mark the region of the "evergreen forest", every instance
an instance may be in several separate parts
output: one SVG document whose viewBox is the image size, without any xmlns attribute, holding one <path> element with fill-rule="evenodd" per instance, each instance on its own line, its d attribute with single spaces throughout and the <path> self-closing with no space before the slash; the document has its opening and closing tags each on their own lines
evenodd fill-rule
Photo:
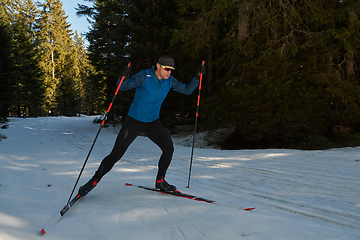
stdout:
<svg viewBox="0 0 360 240">
<path fill-rule="evenodd" d="M 156 63 L 160 54 L 167 53 L 174 57 L 176 70 L 171 74 L 183 83 L 189 83 L 201 61 L 205 61 L 206 73 L 203 77 L 198 125 L 200 131 L 230 130 L 220 143 L 223 149 L 274 148 L 323 149 L 334 147 L 360 146 L 360 1 L 356 0 L 101 0 L 87 0 L 91 5 L 78 4 L 76 9 L 78 17 L 86 18 L 92 25 L 84 37 L 72 29 L 60 0 L 3 0 L 0 6 L 0 117 L 4 122 L 10 117 L 69 116 L 103 114 L 114 96 L 117 81 L 122 68 L 131 62 L 131 75 Z M 162 107 L 161 120 L 168 129 L 174 132 L 177 125 L 194 123 L 198 91 L 189 96 L 170 92 Z M 134 90 L 118 93 L 109 120 L 124 119 L 133 97 Z"/>
</svg>

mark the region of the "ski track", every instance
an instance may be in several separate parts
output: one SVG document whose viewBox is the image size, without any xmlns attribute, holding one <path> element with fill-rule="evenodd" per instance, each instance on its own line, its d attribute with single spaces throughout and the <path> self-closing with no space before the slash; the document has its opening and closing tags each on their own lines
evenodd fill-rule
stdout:
<svg viewBox="0 0 360 240">
<path fill-rule="evenodd" d="M 218 178 L 215 184 L 211 183 L 213 187 L 205 187 L 209 190 L 215 188 L 223 194 L 228 195 L 236 196 L 237 198 L 246 200 L 264 205 L 269 205 L 280 209 L 310 217 L 319 219 L 344 226 L 355 228 L 359 228 L 360 215 L 347 211 L 342 210 L 338 208 L 325 207 L 312 204 L 303 200 L 292 200 L 287 196 L 283 196 L 268 192 L 258 190 L 254 191 L 254 188 L 250 188 L 240 184 L 233 184 L 239 181 L 224 180 Z M 317 174 L 312 171 L 303 171 L 297 172 L 294 170 L 289 172 L 294 172 L 292 173 L 281 172 L 282 175 L 286 175 L 289 177 L 278 177 L 279 172 L 278 171 L 255 167 L 252 168 L 239 166 L 238 172 L 246 171 L 259 176 L 264 177 L 264 171 L 267 179 L 274 179 L 282 185 L 290 184 L 293 186 L 306 186 L 313 190 L 312 194 L 330 196 L 335 194 L 334 192 L 342 190 L 359 192 L 359 188 L 351 187 L 345 185 L 350 179 L 353 180 L 357 178 L 352 177 L 339 181 L 344 183 L 343 185 L 319 186 L 315 183 L 310 183 L 305 180 L 307 174 Z M 319 173 L 317 178 L 321 183 L 331 179 L 331 174 L 323 174 Z M 186 178 L 179 176 L 186 176 L 186 172 L 178 168 L 176 176 L 178 179 L 185 182 Z M 126 162 L 143 167 L 147 165 L 135 160 L 122 159 Z M 210 184 L 193 177 L 192 182 L 202 186 L 207 186 Z M 210 167 L 215 165 L 207 162 L 202 162 Z M 184 158 L 174 157 L 174 160 L 185 160 Z M 146 155 L 153 154 L 156 156 L 159 154 L 146 152 Z M 340 201 L 343 196 L 342 194 L 338 194 Z M 246 179 L 244 179 L 238 182 L 246 181 Z M 136 149 L 136 151 L 140 151 L 142 149 Z M 192 167 L 196 169 L 196 164 Z M 244 194 L 249 197 L 244 198 Z M 239 195 L 235 193 L 239 191 Z"/>
<path fill-rule="evenodd" d="M 164 206 L 164 209 L 168 215 L 172 222 L 174 222 L 174 223 L 185 240 L 205 240 L 209 239 L 204 235 L 204 233 L 199 230 L 193 223 L 184 216 L 182 212 L 179 208 L 178 206 L 172 207 L 168 207 Z"/>
<path fill-rule="evenodd" d="M 292 200 L 285 196 L 277 195 L 273 193 L 266 192 L 259 190 L 254 191 L 254 188 L 250 188 L 239 184 L 233 184 L 232 181 L 226 181 L 217 179 L 216 183 L 212 183 L 210 188 L 208 183 L 193 177 L 191 181 L 211 191 L 215 188 L 224 195 L 235 196 L 236 198 L 245 200 L 259 204 L 263 206 L 267 205 L 291 212 L 304 215 L 305 216 L 319 219 L 336 224 L 354 228 L 360 228 L 359 222 L 360 220 L 360 215 L 335 208 L 322 207 L 303 200 L 301 201 Z M 179 180 L 186 182 L 186 178 L 184 178 L 187 172 L 177 169 L 177 172 L 173 174 Z M 135 163 L 135 161 L 124 159 L 128 163 L 144 167 L 144 164 Z M 324 192 L 313 191 L 318 195 L 322 195 Z M 241 206 L 245 208 L 250 206 Z M 344 220 L 338 220 L 337 218 L 340 218 Z"/>
<path fill-rule="evenodd" d="M 298 199 L 293 199 L 286 194 L 304 186 L 311 190 L 310 194 L 314 197 L 323 195 L 332 196 L 331 200 L 340 203 L 343 196 L 350 192 L 360 192 L 359 184 L 360 177 L 348 176 L 346 171 L 340 169 L 336 170 L 326 166 L 322 163 L 317 163 L 312 159 L 319 157 L 321 151 L 309 152 L 308 159 L 301 163 L 298 158 L 290 164 L 286 160 L 282 160 L 281 150 L 277 150 L 270 159 L 266 160 L 266 150 L 262 156 L 252 155 L 251 151 L 238 152 L 244 155 L 244 161 L 241 162 L 230 157 L 223 158 L 220 153 L 212 158 L 194 157 L 193 162 L 193 175 L 190 182 L 206 189 L 210 192 L 215 189 L 225 195 L 230 195 L 242 200 L 255 203 L 254 205 L 270 206 L 294 213 L 353 228 L 360 228 L 360 215 L 334 206 L 321 206 L 308 202 L 306 198 Z M 88 152 L 95 137 L 96 130 L 94 132 L 94 136 L 86 136 L 81 129 L 85 127 L 95 129 L 100 125 L 85 125 L 75 118 L 63 129 L 56 128 L 56 119 L 50 119 L 41 120 L 42 126 L 33 126 L 30 122 L 25 128 L 43 127 L 47 126 L 56 131 L 46 131 L 55 138 L 59 138 L 66 143 L 84 150 L 84 153 Z M 147 170 L 155 171 L 161 151 L 154 144 L 154 151 L 145 151 L 133 143 L 120 162 L 125 162 Z M 208 239 L 195 225 L 182 214 L 180 208 L 163 207 L 182 235 L 184 239 Z M 183 182 L 187 182 L 187 170 L 190 156 L 177 156 L 175 151 L 172 165 L 169 170 L 173 178 Z M 104 157 L 111 149 L 117 135 L 114 131 L 113 139 L 101 139 L 100 135 L 93 150 L 94 154 Z M 220 176 L 216 180 L 208 179 L 196 175 L 196 165 L 206 166 L 209 170 L 209 176 Z M 256 188 L 257 183 L 269 185 L 269 191 L 262 191 Z M 330 179 L 337 184 L 319 186 L 317 182 L 327 182 Z M 223 169 L 230 169 L 230 177 L 223 177 Z M 136 151 L 136 156 L 143 155 L 141 159 L 134 159 L 130 157 Z M 310 174 L 312 180 L 316 179 L 316 182 L 305 181 Z M 196 149 L 195 153 L 201 154 L 201 150 Z M 112 131 L 111 127 L 101 131 Z M 231 179 L 235 176 L 237 172 L 237 179 Z M 281 164 L 281 168 L 276 167 Z M 358 193 L 355 197 L 360 197 Z M 190 237 L 195 235 L 197 238 Z M 278 153 L 280 157 L 276 157 Z"/>
<path fill-rule="evenodd" d="M 322 176 L 322 181 L 325 177 L 332 180 L 336 179 L 338 181 L 346 183 L 348 185 L 339 185 L 339 187 L 347 187 L 350 182 L 357 185 L 360 181 L 360 177 L 355 177 L 347 176 L 346 172 L 343 172 L 339 170 L 334 171 L 334 169 L 324 167 L 322 164 L 321 168 L 317 163 L 312 165 L 307 162 L 306 165 L 297 163 L 295 161 L 290 164 L 277 158 L 275 163 L 271 163 L 273 164 L 289 165 L 289 168 L 267 168 L 263 166 L 260 169 L 258 165 L 252 167 L 244 166 L 235 166 L 232 163 L 231 167 L 237 167 L 242 170 L 246 169 L 255 174 L 265 174 L 274 173 L 288 175 L 292 177 L 296 176 L 301 177 L 305 174 L 315 175 L 319 177 Z M 64 134 L 68 134 L 72 137 L 65 137 L 66 141 L 72 145 L 85 150 L 88 151 L 93 141 L 84 141 L 84 139 L 94 138 L 95 136 L 85 136 L 79 127 L 73 127 L 69 124 L 65 130 L 56 129 L 58 136 L 64 136 Z M 209 167 L 214 166 L 215 168 L 217 163 L 221 168 L 221 164 L 228 164 L 229 161 L 234 161 L 234 159 L 226 158 L 223 160 L 217 159 L 210 161 L 202 161 L 202 157 L 194 157 L 193 161 L 199 164 L 203 164 Z M 143 149 L 136 146 L 131 146 L 128 151 L 133 151 L 137 153 L 143 153 L 145 158 L 150 155 L 159 156 L 161 153 L 154 144 L 155 151 L 144 151 Z M 110 144 L 103 141 L 97 141 L 96 144 L 97 148 L 94 148 L 93 152 L 103 153 L 105 151 L 98 151 L 96 150 L 106 148 L 111 150 L 113 142 Z M 180 157 L 174 156 L 174 159 L 177 159 L 185 161 L 190 161 L 188 156 Z M 320 172 L 321 171 L 331 172 L 331 174 Z M 105 131 L 113 127 L 109 127 L 102 130 Z M 360 190 L 360 188 L 353 188 L 353 190 Z M 114 132 L 114 141 L 117 135 Z M 339 177 L 334 176 L 335 172 Z M 300 167 L 303 169 L 298 169 Z"/>
</svg>

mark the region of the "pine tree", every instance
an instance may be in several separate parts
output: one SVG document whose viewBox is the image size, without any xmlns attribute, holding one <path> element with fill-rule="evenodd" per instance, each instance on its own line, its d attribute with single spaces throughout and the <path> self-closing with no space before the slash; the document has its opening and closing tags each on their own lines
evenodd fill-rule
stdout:
<svg viewBox="0 0 360 240">
<path fill-rule="evenodd" d="M 216 38 L 205 33 L 210 30 L 200 26 L 211 25 L 214 35 L 218 31 L 221 54 L 216 56 L 216 62 L 221 69 L 223 77 L 217 78 L 218 91 L 204 103 L 208 122 L 218 126 L 222 124 L 235 125 L 233 140 L 243 146 L 246 142 L 252 142 L 253 146 L 281 143 L 297 144 L 311 137 L 328 135 L 336 125 L 354 128 L 359 122 L 358 100 L 355 95 L 360 85 L 353 81 L 356 77 L 356 57 L 359 49 L 358 22 L 359 1 L 292 1 L 288 0 L 274 1 L 232 1 L 228 0 L 216 1 L 192 1 L 180 0 L 184 15 L 180 32 L 186 48 L 198 53 L 201 45 L 216 49 L 210 40 Z"/>
<path fill-rule="evenodd" d="M 12 87 L 12 81 L 14 80 L 13 75 L 14 62 L 13 55 L 14 55 L 13 50 L 12 34 L 10 22 L 10 19 L 3 4 L 0 4 L 0 55 L 2 56 L 0 59 L 0 86 L 1 84 L 0 93 L 0 120 L 6 120 L 9 115 L 9 109 L 12 103 L 13 99 L 14 91 Z"/>
<path fill-rule="evenodd" d="M 75 69 L 74 75 L 79 87 L 80 91 L 80 100 L 79 102 L 80 112 L 88 114 L 92 114 L 94 110 L 97 111 L 96 106 L 97 104 L 93 100 L 98 98 L 97 94 L 100 92 L 96 91 L 93 91 L 95 83 L 92 83 L 91 78 L 95 73 L 94 67 L 90 63 L 87 50 L 86 51 L 85 41 L 82 36 L 78 35 L 77 30 L 74 37 L 75 47 L 75 55 L 76 63 L 74 63 Z"/>
<path fill-rule="evenodd" d="M 16 71 L 16 102 L 14 106 L 15 111 L 18 116 L 24 114 L 28 116 L 38 116 L 43 114 L 42 105 L 43 101 L 44 89 L 42 83 L 42 72 L 39 63 L 37 48 L 37 43 L 35 29 L 35 23 L 37 15 L 37 11 L 35 3 L 31 0 L 27 0 L 23 2 L 20 1 L 12 6 L 13 22 L 12 26 L 14 34 Z"/>
<path fill-rule="evenodd" d="M 356 66 L 358 65 L 356 60 L 359 55 L 360 43 L 360 23 L 358 14 L 360 11 L 360 1 L 328 1 L 326 6 L 329 11 L 326 35 L 330 41 L 332 50 L 328 60 L 328 67 L 330 75 L 327 79 L 328 88 L 327 89 L 330 102 L 331 100 L 332 115 L 330 119 L 333 133 L 337 134 L 336 138 L 341 138 L 342 135 L 346 136 L 354 133 L 355 129 L 360 125 L 359 116 L 360 118 L 360 102 L 358 98 L 358 93 L 360 90 L 360 85 L 356 78 Z M 337 14 L 330 17 L 330 14 L 335 11 Z"/>
<path fill-rule="evenodd" d="M 45 105 L 46 109 L 57 116 L 59 110 L 62 111 L 66 108 L 63 96 L 64 92 L 71 89 L 67 89 L 71 84 L 65 87 L 60 88 L 61 84 L 72 80 L 66 79 L 66 59 L 69 54 L 72 43 L 70 25 L 67 21 L 67 17 L 62 7 L 61 1 L 57 0 L 46 0 L 44 3 L 40 4 L 41 10 L 39 19 L 37 23 L 39 46 L 42 58 L 41 61 L 41 67 L 45 73 L 44 80 L 46 90 Z"/>
<path fill-rule="evenodd" d="M 125 27 L 126 23 L 123 19 L 124 5 L 125 5 L 123 1 L 113 1 L 107 0 L 105 1 L 93 0 L 93 7 L 89 7 L 84 5 L 79 5 L 78 10 L 78 16 L 85 16 L 92 21 L 92 27 L 87 35 L 87 37 L 89 44 L 89 59 L 94 67 L 96 72 L 92 73 L 89 80 L 86 85 L 87 91 L 86 97 L 89 104 L 90 111 L 98 114 L 105 110 L 105 103 L 110 101 L 110 99 L 115 91 L 115 85 L 120 68 L 125 65 L 127 61 L 124 49 L 125 45 L 129 41 L 128 36 L 128 32 Z"/>
<path fill-rule="evenodd" d="M 229 2 L 221 1 L 203 0 L 199 1 L 177 0 L 176 2 L 180 7 L 179 12 L 181 13 L 180 18 L 180 24 L 179 28 L 174 30 L 174 37 L 171 44 L 175 44 L 179 49 L 179 53 L 183 52 L 186 53 L 186 59 L 191 61 L 191 65 L 198 63 L 200 58 L 206 62 L 207 73 L 202 92 L 204 96 L 211 95 L 214 87 L 214 79 L 219 78 L 219 72 L 220 66 L 215 59 L 221 58 L 219 55 L 223 50 L 220 42 L 223 35 L 226 34 L 227 26 L 226 20 L 229 8 L 233 7 L 234 1 Z"/>
<path fill-rule="evenodd" d="M 329 138 L 332 142 L 339 136 L 343 139 L 355 139 L 360 128 L 360 112 L 358 94 L 360 87 L 357 78 L 360 72 L 358 59 L 360 46 L 359 21 L 360 1 L 312 0 L 295 1 L 289 0 L 246 0 L 242 1 L 222 0 L 217 1 L 207 0 L 193 1 L 187 0 L 149 1 L 141 0 L 127 1 L 93 0 L 94 7 L 79 6 L 78 13 L 89 17 L 93 22 L 93 27 L 87 37 L 90 43 L 90 59 L 96 69 L 88 88 L 92 87 L 93 97 L 106 87 L 107 103 L 115 90 L 115 80 L 120 68 L 130 60 L 133 64 L 133 73 L 155 63 L 159 53 L 167 52 L 175 56 L 177 70 L 172 74 L 180 80 L 192 77 L 194 66 L 202 59 L 206 60 L 207 72 L 205 77 L 201 121 L 205 125 L 235 127 L 231 142 L 238 142 L 240 146 L 262 147 L 271 146 L 305 146 L 318 138 L 326 144 Z M 183 116 L 190 111 L 182 107 L 185 100 L 175 95 L 169 95 L 170 103 L 165 102 L 162 113 L 165 118 L 178 112 L 180 108 Z M 119 111 L 123 116 L 130 102 L 129 93 L 121 93 Z M 105 99 L 98 98 L 89 102 L 99 103 Z"/>
<path fill-rule="evenodd" d="M 11 79 L 11 88 L 9 89 L 4 82 L 4 89 L 7 93 L 2 95 L 10 94 L 7 98 L 10 105 L 6 106 L 7 111 L 6 116 L 10 112 L 19 116 L 37 116 L 45 114 L 44 107 L 53 114 L 62 113 L 60 114 L 72 115 L 77 114 L 80 110 L 80 106 L 84 97 L 83 81 L 87 80 L 91 67 L 88 62 L 85 50 L 85 46 L 82 38 L 75 34 L 75 39 L 72 38 L 72 32 L 69 25 L 66 21 L 67 17 L 64 12 L 60 1 L 54 0 L 44 2 L 37 5 L 31 0 L 6 0 L 5 5 L 7 8 L 4 16 L 10 27 L 9 35 L 12 35 L 14 44 L 7 48 L 8 54 L 7 64 L 15 63 L 16 64 L 2 73 L 8 76 L 1 79 L 4 81 Z M 46 97 L 44 102 L 45 89 L 46 91 Z M 11 98 L 11 93 L 16 97 Z"/>
<path fill-rule="evenodd" d="M 176 23 L 176 4 L 172 1 L 146 1 L 142 0 L 128 1 L 93 0 L 93 7 L 79 5 L 78 10 L 78 14 L 90 18 L 92 22 L 92 28 L 86 36 L 90 44 L 89 49 L 89 56 L 92 63 L 96 68 L 98 85 L 99 89 L 106 88 L 106 102 L 110 102 L 116 88 L 115 83 L 119 76 L 120 69 L 131 61 L 133 74 L 141 69 L 148 68 L 155 64 L 160 53 L 171 53 L 170 43 L 173 27 Z M 121 94 L 117 99 L 120 104 L 114 106 L 114 110 L 120 115 L 125 116 L 128 108 L 131 102 L 131 95 L 133 92 L 129 91 Z"/>
<path fill-rule="evenodd" d="M 60 86 L 60 88 L 63 94 L 62 96 L 63 102 L 63 111 L 65 115 L 74 115 L 78 113 L 82 112 L 84 102 L 85 94 L 84 85 L 89 75 L 90 68 L 89 64 L 88 57 L 85 50 L 85 43 L 82 37 L 75 31 L 74 37 L 71 43 L 71 47 L 66 59 L 66 67 L 64 71 L 63 81 Z"/>
</svg>

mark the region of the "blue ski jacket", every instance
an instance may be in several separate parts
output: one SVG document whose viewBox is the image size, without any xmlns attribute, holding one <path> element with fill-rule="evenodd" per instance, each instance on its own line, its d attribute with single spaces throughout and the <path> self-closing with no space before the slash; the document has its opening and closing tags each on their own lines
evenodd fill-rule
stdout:
<svg viewBox="0 0 360 240">
<path fill-rule="evenodd" d="M 197 88 L 199 81 L 194 78 L 192 80 L 189 84 L 184 84 L 180 83 L 177 79 L 171 76 L 167 79 L 163 79 L 159 80 L 155 74 L 155 65 L 150 69 L 142 70 L 138 73 L 130 77 L 125 81 L 124 80 L 120 87 L 120 91 L 125 91 L 129 89 L 136 88 L 135 96 L 127 115 L 139 121 L 147 123 L 159 119 L 160 108 L 168 93 L 171 89 L 177 92 L 189 95 Z M 117 87 L 120 82 L 120 77 L 117 83 Z"/>
</svg>

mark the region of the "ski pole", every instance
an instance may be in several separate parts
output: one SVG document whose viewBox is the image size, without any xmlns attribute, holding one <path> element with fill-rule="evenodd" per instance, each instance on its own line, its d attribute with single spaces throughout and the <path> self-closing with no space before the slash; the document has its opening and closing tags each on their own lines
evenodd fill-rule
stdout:
<svg viewBox="0 0 360 240">
<path fill-rule="evenodd" d="M 94 140 L 90 149 L 87 156 L 85 161 L 80 172 L 74 187 L 72 191 L 68 200 L 67 204 L 69 204 L 70 201 L 78 183 L 83 171 L 91 153 L 96 141 L 103 126 L 108 117 L 110 111 L 115 99 L 122 84 L 125 78 L 125 76 L 122 76 L 121 80 L 117 88 L 114 96 L 108 108 L 105 116 L 102 122 Z M 128 63 L 128 68 L 130 68 L 131 64 L 131 62 Z"/>
<path fill-rule="evenodd" d="M 191 155 L 190 165 L 188 181 L 188 184 L 186 188 L 189 188 L 190 183 L 190 179 L 192 167 L 193 158 L 194 148 L 195 140 L 197 125 L 198 118 L 199 106 L 200 100 L 201 88 L 203 73 L 201 68 L 200 77 L 199 88 L 197 104 L 196 112 L 195 125 L 193 139 Z M 202 66 L 204 66 L 205 62 L 206 61 L 202 60 Z"/>
</svg>

